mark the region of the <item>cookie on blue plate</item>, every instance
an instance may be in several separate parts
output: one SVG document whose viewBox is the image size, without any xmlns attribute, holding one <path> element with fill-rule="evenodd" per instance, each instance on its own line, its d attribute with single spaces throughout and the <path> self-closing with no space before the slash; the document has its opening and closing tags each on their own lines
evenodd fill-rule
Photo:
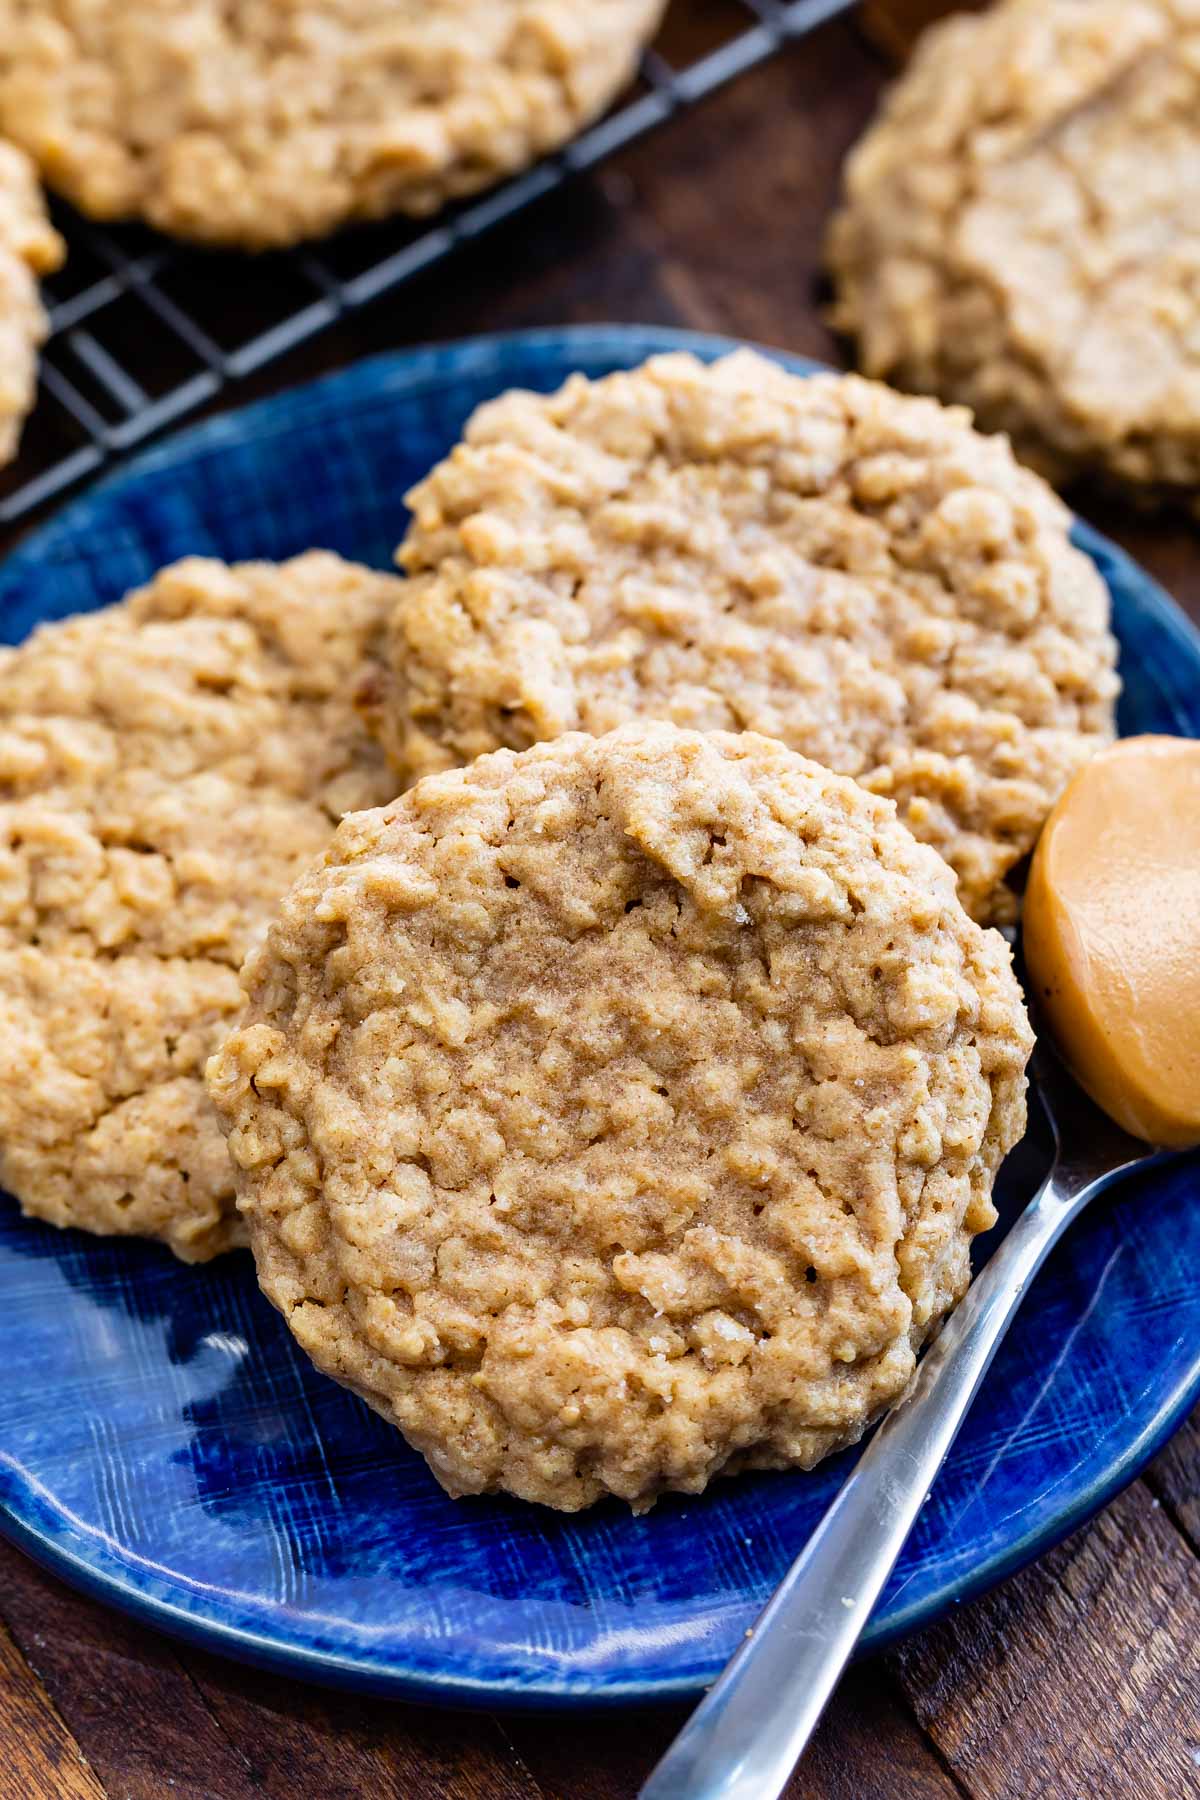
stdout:
<svg viewBox="0 0 1200 1800">
<path fill-rule="evenodd" d="M 204 1063 L 241 1012 L 238 970 L 300 866 L 320 850 L 344 811 L 385 801 L 396 785 L 353 711 L 350 694 L 379 638 L 399 582 L 315 552 L 283 565 L 182 561 L 121 604 L 43 627 L 16 649 L 0 650 L 0 1181 L 30 1213 L 61 1226 L 160 1238 L 187 1261 L 207 1258 L 241 1240 L 230 1161 L 202 1084 Z"/>
</svg>

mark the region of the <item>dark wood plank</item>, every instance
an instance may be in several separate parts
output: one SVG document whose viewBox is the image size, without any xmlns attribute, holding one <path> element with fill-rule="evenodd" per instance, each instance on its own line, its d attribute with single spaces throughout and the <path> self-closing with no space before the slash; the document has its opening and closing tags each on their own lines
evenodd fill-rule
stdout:
<svg viewBox="0 0 1200 1800">
<path fill-rule="evenodd" d="M 837 193 L 841 160 L 872 111 L 882 83 L 882 64 L 864 50 L 851 24 L 837 20 L 707 101 L 701 113 L 634 147 L 616 165 L 632 180 L 637 211 L 652 235 L 662 283 L 688 325 L 757 340 L 829 361 L 838 361 L 839 347 L 821 319 L 822 249 L 828 216 Z"/>
<path fill-rule="evenodd" d="M 903 1691 L 882 1659 L 873 1659 L 848 1671 L 788 1791 L 788 1800 L 948 1800 L 967 1793 L 942 1762 L 909 1709 Z"/>
<path fill-rule="evenodd" d="M 1196 1552 L 1200 1554 L 1200 1411 L 1196 1411 L 1147 1472 L 1146 1483 L 1155 1499 L 1167 1507 L 1171 1516 Z"/>
<path fill-rule="evenodd" d="M 1042 1563 L 893 1653 L 891 1663 L 922 1726 L 974 1800 L 1027 1800 L 1027 1796 L 1120 1796 L 1122 1800 L 1178 1800 L 1200 1792 L 1200 1672 L 1196 1657 L 1196 1629 L 1200 1614 L 1200 1561 L 1141 1482 L 1119 1498 L 1093 1525 L 1050 1553 Z"/>
<path fill-rule="evenodd" d="M 69 1589 L 0 1540 L 0 1613 L 18 1645 L 34 1666 L 107 1792 L 124 1800 L 155 1800 L 168 1792 L 182 1800 L 237 1800 L 253 1792 L 247 1763 L 229 1741 L 179 1663 L 169 1642 Z"/>
<path fill-rule="evenodd" d="M 952 1800 L 965 1793 L 930 1748 L 886 1667 L 877 1660 L 849 1671 L 802 1764 L 787 1789 L 786 1800 Z M 620 1717 L 509 1719 L 505 1726 L 522 1759 L 544 1790 L 558 1800 L 633 1800 L 642 1781 L 687 1716 L 685 1711 L 674 1709 Z"/>
<path fill-rule="evenodd" d="M 72 1746 L 79 1739 L 103 1785 L 13 1788 L 12 1800 L 62 1794 L 65 1800 L 95 1800 L 106 1792 L 125 1800 L 242 1800 L 250 1795 L 292 1797 L 307 1790 L 327 1800 L 541 1800 L 540 1792 L 494 1720 L 393 1706 L 320 1690 L 187 1649 L 75 1594 L 0 1540 L 0 1613 L 14 1635 L 9 1641 L 0 1626 L 0 1733 L 4 1730 L 9 1677 L 4 1645 L 22 1668 L 18 1642 L 38 1669 L 45 1712 Z M 28 1705 L 12 1727 L 22 1743 L 40 1744 Z M 9 1798 L 0 1761 L 0 1800 Z"/>
<path fill-rule="evenodd" d="M 543 1800 L 542 1793 L 494 1718 L 477 1714 L 451 1714 L 437 1708 L 405 1706 L 331 1692 L 243 1667 L 186 1649 L 180 1653 L 198 1689 L 249 1768 L 252 1791 L 275 1800 L 295 1800 L 296 1794 L 318 1795 L 327 1800 L 459 1800 Z"/>
<path fill-rule="evenodd" d="M 7 1631 L 0 1627 L 0 1746 L 0 1800 L 106 1800 L 105 1792 L 44 1686 Z"/>
</svg>

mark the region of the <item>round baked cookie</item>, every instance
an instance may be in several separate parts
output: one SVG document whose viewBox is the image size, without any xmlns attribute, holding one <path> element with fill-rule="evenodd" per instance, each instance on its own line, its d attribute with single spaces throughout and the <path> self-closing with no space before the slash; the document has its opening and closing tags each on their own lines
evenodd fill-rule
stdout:
<svg viewBox="0 0 1200 1800">
<path fill-rule="evenodd" d="M 1092 470 L 1146 498 L 1177 498 L 1194 505 L 1200 488 L 1200 3 L 1196 0 L 1008 0 L 979 16 L 956 17 L 930 31 L 846 168 L 845 205 L 832 224 L 828 255 L 839 293 L 835 322 L 856 338 L 866 372 L 971 405 L 982 428 L 1009 432 L 1020 455 L 1058 481 Z"/>
<path fill-rule="evenodd" d="M 797 377 L 750 352 L 708 366 L 676 354 L 592 383 L 577 376 L 551 397 L 512 392 L 476 412 L 462 445 L 408 496 L 415 516 L 399 557 L 412 576 L 397 601 L 394 681 L 365 700 L 369 717 L 408 779 L 503 745 L 518 747 L 576 728 L 599 734 L 632 717 L 661 717 L 691 728 L 759 730 L 897 800 L 905 823 L 956 867 L 964 907 L 983 921 L 1011 919 L 1016 905 L 1005 876 L 1031 848 L 1050 806 L 1078 766 L 1112 735 L 1115 682 L 1106 589 L 1095 567 L 1068 542 L 1069 515 L 1045 484 L 1015 463 L 1006 444 L 974 433 L 967 415 L 848 376 Z"/>
<path fill-rule="evenodd" d="M 15 453 L 22 424 L 36 397 L 36 352 L 46 336 L 48 323 L 38 290 L 37 278 L 61 266 L 64 252 L 62 242 L 50 224 L 32 165 L 18 149 L 0 140 L 0 464 L 8 462 Z"/>
<path fill-rule="evenodd" d="M 395 788 L 349 699 L 364 657 L 373 655 L 397 582 L 317 552 L 281 566 L 181 562 L 118 606 L 43 627 L 19 648 L 0 651 L 0 1181 L 30 1213 L 61 1226 L 161 1238 L 185 1260 L 206 1259 L 242 1239 L 227 1151 L 203 1087 L 202 1068 L 244 1004 L 237 971 L 297 871 L 324 844 L 343 811 L 384 801 Z"/>
<path fill-rule="evenodd" d="M 48 181 L 88 214 L 104 220 L 138 215 L 164 231 L 211 243 L 265 249 L 324 234 L 347 221 L 403 212 L 420 215 L 490 184 L 561 144 L 606 106 L 633 75 L 639 51 L 657 27 L 664 0 L 320 0 L 125 0 L 106 6 L 88 0 L 0 0 L 0 128 L 30 151 Z"/>
<path fill-rule="evenodd" d="M 452 1495 L 500 1490 L 570 1511 L 611 1492 L 641 1510 L 664 1488 L 698 1492 L 723 1469 L 807 1465 L 849 1441 L 909 1386 L 919 1345 L 968 1286 L 970 1238 L 993 1222 L 993 1174 L 1024 1128 L 1024 1067 L 1032 1041 L 1004 940 L 965 917 L 948 867 L 900 825 L 891 804 L 758 735 L 702 734 L 642 723 L 598 739 L 578 734 L 426 779 L 386 808 L 345 820 L 323 861 L 302 875 L 246 971 L 249 1013 L 209 1066 L 210 1089 L 226 1121 L 261 1284 L 316 1362 L 399 1426 Z"/>
</svg>

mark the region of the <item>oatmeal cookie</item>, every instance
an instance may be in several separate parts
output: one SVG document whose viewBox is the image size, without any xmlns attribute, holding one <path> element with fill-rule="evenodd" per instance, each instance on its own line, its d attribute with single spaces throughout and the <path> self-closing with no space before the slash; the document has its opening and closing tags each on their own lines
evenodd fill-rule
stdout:
<svg viewBox="0 0 1200 1800">
<path fill-rule="evenodd" d="M 839 291 L 835 322 L 857 338 L 863 368 L 902 386 L 966 402 L 983 428 L 1009 432 L 1020 455 L 1058 482 L 1091 471 L 1146 499 L 1179 498 L 1194 506 L 1200 485 L 1200 0 L 1007 0 L 981 16 L 956 17 L 930 32 L 847 166 L 845 203 L 830 232 L 829 260 Z"/>
<path fill-rule="evenodd" d="M 420 215 L 496 181 L 561 144 L 606 106 L 632 76 L 640 49 L 656 29 L 664 0 L 320 0 L 125 0 L 106 6 L 90 0 L 0 0 L 0 127 L 30 152 L 49 181 L 89 215 L 106 220 L 134 216 L 186 238 L 259 250 L 325 234 L 345 222 L 401 212 Z"/>
<path fill-rule="evenodd" d="M 36 382 L 36 353 L 46 334 L 48 325 L 36 279 L 60 267 L 65 247 L 49 222 L 32 165 L 19 150 L 0 140 L 0 465 L 9 461 L 15 453 L 21 427 L 34 401 Z"/>
<path fill-rule="evenodd" d="M 612 1493 L 643 1509 L 665 1488 L 698 1492 L 723 1469 L 808 1465 L 849 1441 L 909 1386 L 919 1345 L 968 1285 L 970 1238 L 993 1221 L 993 1174 L 1023 1129 L 1028 1027 L 1004 940 L 965 917 L 948 867 L 898 823 L 893 805 L 758 735 L 702 734 L 651 722 L 500 753 L 422 782 L 388 807 L 345 820 L 323 861 L 303 874 L 246 970 L 249 1013 L 209 1067 L 210 1088 L 226 1123 L 261 1283 L 313 1359 L 401 1428 L 452 1495 L 502 1490 L 569 1511 Z"/>
<path fill-rule="evenodd" d="M 599 734 L 632 717 L 660 717 L 691 728 L 759 730 L 897 800 L 905 822 L 955 867 L 965 908 L 982 921 L 1011 919 L 1016 905 L 1005 876 L 1031 848 L 1048 809 L 1073 772 L 1113 732 L 1114 662 L 1106 589 L 1094 565 L 1068 543 L 1069 515 L 1045 484 L 1015 463 L 1006 444 L 974 433 L 966 414 L 850 377 L 799 378 L 746 351 L 709 366 L 676 354 L 592 383 L 576 376 L 552 397 L 512 392 L 477 411 L 459 448 L 409 495 L 415 518 L 399 556 L 411 576 L 397 602 L 394 681 L 368 705 L 397 765 L 410 779 L 503 745 L 519 748 L 576 728 Z"/>
<path fill-rule="evenodd" d="M 383 802 L 396 787 L 355 716 L 349 696 L 364 656 L 372 653 L 397 582 L 316 552 L 280 567 L 184 561 L 118 606 L 41 628 L 22 647 L 0 651 L 0 1180 L 30 1213 L 61 1226 L 162 1238 L 185 1260 L 205 1259 L 241 1239 L 228 1154 L 203 1088 L 202 1067 L 243 1006 L 237 970 L 299 868 L 324 844 L 344 810 Z"/>
</svg>

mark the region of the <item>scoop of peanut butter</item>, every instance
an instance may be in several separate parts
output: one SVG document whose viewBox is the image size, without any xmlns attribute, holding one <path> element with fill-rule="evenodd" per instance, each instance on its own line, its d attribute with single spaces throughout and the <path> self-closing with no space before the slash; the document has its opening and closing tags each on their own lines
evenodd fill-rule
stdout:
<svg viewBox="0 0 1200 1800">
<path fill-rule="evenodd" d="M 1127 1131 L 1156 1144 L 1180 1148 L 1200 1142 L 1200 741 L 1145 735 L 1121 741 L 1089 762 L 1069 785 L 1046 824 L 1032 863 L 1024 910 L 1024 949 L 1033 994 L 1075 1076 L 1098 1104 Z"/>
</svg>

